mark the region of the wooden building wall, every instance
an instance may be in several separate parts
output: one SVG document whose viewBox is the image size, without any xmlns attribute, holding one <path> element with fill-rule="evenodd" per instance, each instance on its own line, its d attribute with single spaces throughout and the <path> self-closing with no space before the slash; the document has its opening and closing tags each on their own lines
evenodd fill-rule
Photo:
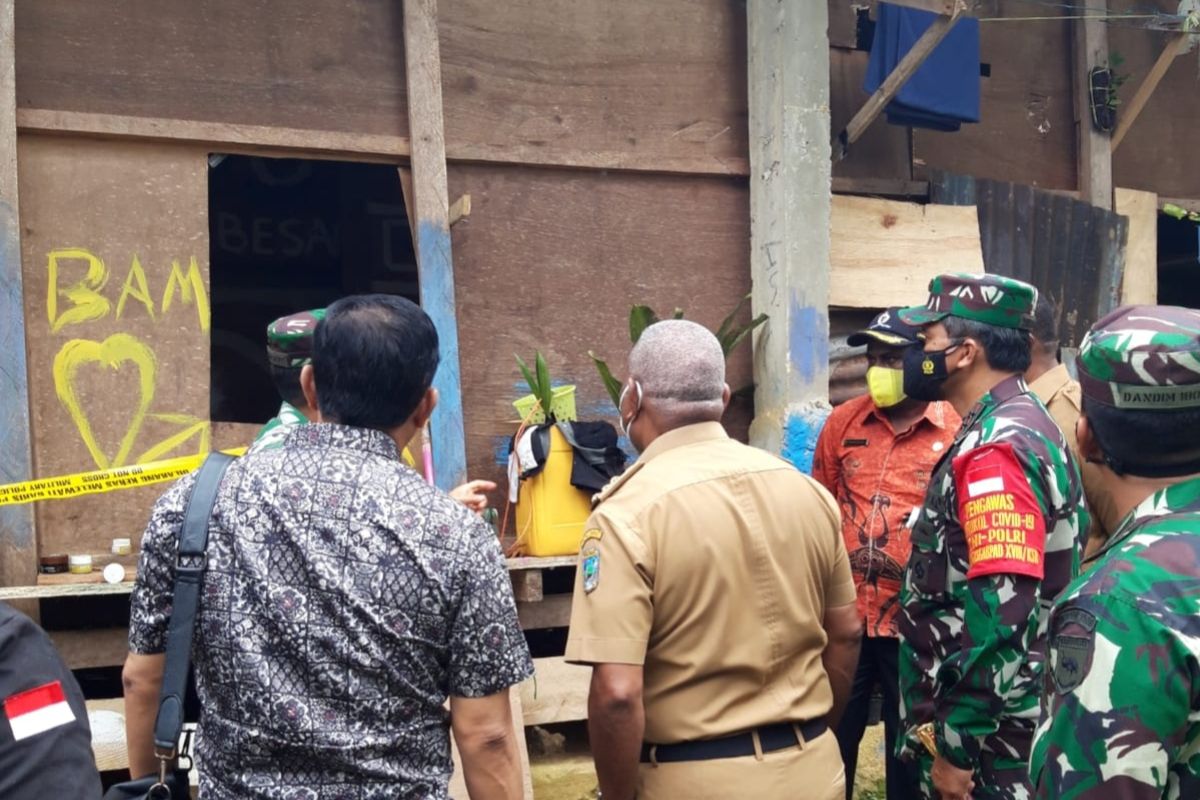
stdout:
<svg viewBox="0 0 1200 800">
<path fill-rule="evenodd" d="M 403 163 L 408 152 L 400 6 L 379 0 L 330 4 L 315 0 L 255 3 L 209 0 L 170 10 L 147 0 L 127 0 L 104 7 L 78 0 L 46 4 L 27 0 L 17 5 L 17 61 L 24 259 L 37 474 L 43 476 L 196 452 L 207 437 L 216 446 L 245 444 L 253 426 L 208 423 L 208 341 L 194 302 L 163 309 L 174 262 L 186 272 L 192 258 L 205 284 L 208 270 L 207 157 L 211 151 L 358 159 Z M 722 0 L 600 3 L 443 1 L 440 24 L 450 195 L 472 194 L 472 214 L 453 228 L 469 469 L 473 476 L 501 478 L 498 452 L 515 427 L 511 401 L 524 392 L 512 354 L 545 351 L 556 379 L 577 384 L 579 410 L 589 417 L 613 413 L 586 351 L 602 352 L 620 375 L 629 346 L 627 316 L 631 302 L 686 309 L 688 317 L 715 326 L 749 289 L 744 10 Z M 112 536 L 138 536 L 160 487 L 40 504 L 39 551 L 103 550 Z M 91 343 L 72 350 L 70 381 L 54 368 L 55 355 L 75 337 Z M 732 361 L 730 376 L 735 387 L 750 383 L 748 347 Z M 58 269 L 55 287 L 48 288 L 48 258 L 63 248 L 75 248 Z M 751 409 L 739 404 L 730 415 L 731 428 L 744 433 Z M 104 261 L 107 278 L 89 273 L 80 249 Z M 45 307 L 52 288 L 58 304 L 52 316 Z"/>
<path fill-rule="evenodd" d="M 208 425 L 208 350 L 198 289 L 184 302 L 190 266 L 208 278 L 206 155 L 231 152 L 404 162 L 409 151 L 400 4 L 383 0 L 263 0 L 210 0 L 167 7 L 153 1 L 17 0 L 16 58 L 23 251 L 36 466 L 39 477 L 196 451 L 207 434 L 216 445 L 244 443 L 252 426 Z M 611 410 L 585 352 L 602 352 L 620 374 L 628 347 L 625 316 L 632 301 L 686 309 L 690 317 L 715 325 L 749 288 L 745 8 L 725 0 L 508 0 L 442 0 L 440 23 L 446 139 L 451 195 L 472 194 L 473 214 L 453 228 L 469 466 L 474 475 L 499 478 L 498 452 L 513 428 L 510 403 L 521 391 L 512 353 L 547 352 L 556 378 L 579 385 L 579 407 L 591 417 Z M 833 173 L 840 178 L 922 178 L 933 168 L 1056 189 L 1074 189 L 1077 184 L 1069 24 L 1053 20 L 983 25 L 983 122 L 956 134 L 912 132 L 878 121 Z M 1179 63 L 1117 154 L 1116 183 L 1170 195 L 1200 197 L 1199 171 L 1188 168 L 1193 122 L 1200 117 L 1193 69 Z M 39 509 L 41 551 L 103 547 L 113 535 L 137 535 L 157 489 L 50 503 Z M 866 98 L 860 87 L 868 54 L 853 49 L 851 3 L 831 0 L 831 113 L 837 130 Z M 1131 92 L 1155 55 L 1162 36 L 1112 27 L 1109 37 L 1127 59 Z M 733 386 L 750 382 L 745 350 L 730 365 Z M 75 348 L 56 373 L 54 359 L 75 339 L 93 343 Z M 84 251 L 105 263 L 89 280 Z M 993 1 L 987 15 L 1015 14 L 1012 5 Z M 750 410 L 739 406 L 730 420 L 743 431 Z M 180 269 L 172 306 L 165 306 L 176 263 Z"/>
</svg>

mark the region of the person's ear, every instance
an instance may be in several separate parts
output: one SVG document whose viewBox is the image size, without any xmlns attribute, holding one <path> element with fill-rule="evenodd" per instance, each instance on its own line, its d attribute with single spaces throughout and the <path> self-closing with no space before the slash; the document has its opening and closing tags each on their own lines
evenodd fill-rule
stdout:
<svg viewBox="0 0 1200 800">
<path fill-rule="evenodd" d="M 731 400 L 732 394 L 731 389 L 727 383 L 723 385 L 722 401 L 724 409 L 727 409 Z"/>
<path fill-rule="evenodd" d="M 957 366 L 961 369 L 968 369 L 982 356 L 982 352 L 977 342 L 971 338 L 962 339 L 957 351 L 959 355 Z"/>
<path fill-rule="evenodd" d="M 416 428 L 421 429 L 429 422 L 433 412 L 437 405 L 439 397 L 438 391 L 431 386 L 425 393 L 419 402 L 411 418 Z"/>
<path fill-rule="evenodd" d="M 1075 433 L 1080 454 L 1087 463 L 1101 464 L 1105 463 L 1103 452 L 1095 435 L 1091 428 L 1086 416 L 1081 415 L 1076 423 Z"/>
<path fill-rule="evenodd" d="M 319 405 L 315 382 L 315 373 L 311 363 L 303 366 L 300 375 L 300 383 L 302 392 L 309 408 L 319 412 Z"/>
</svg>

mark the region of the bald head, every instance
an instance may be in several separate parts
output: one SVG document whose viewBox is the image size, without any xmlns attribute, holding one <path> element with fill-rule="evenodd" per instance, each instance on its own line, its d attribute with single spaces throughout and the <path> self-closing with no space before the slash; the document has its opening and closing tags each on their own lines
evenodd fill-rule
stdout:
<svg viewBox="0 0 1200 800">
<path fill-rule="evenodd" d="M 651 401 L 660 415 L 671 418 L 675 424 L 720 419 L 725 407 L 725 359 L 719 342 L 711 332 L 699 324 L 684 320 L 665 320 L 648 327 L 632 350 L 629 359 L 630 376 L 640 384 L 645 399 Z"/>
</svg>

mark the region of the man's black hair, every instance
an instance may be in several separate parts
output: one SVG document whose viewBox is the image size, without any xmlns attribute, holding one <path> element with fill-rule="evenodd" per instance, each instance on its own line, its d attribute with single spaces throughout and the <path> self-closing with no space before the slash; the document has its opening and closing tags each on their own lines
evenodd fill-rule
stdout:
<svg viewBox="0 0 1200 800">
<path fill-rule="evenodd" d="M 982 346 L 988 365 L 998 371 L 1014 373 L 1025 373 L 1031 362 L 1031 344 L 1029 332 L 1022 330 L 997 326 L 947 315 L 942 321 L 948 336 L 952 339 L 972 338 Z"/>
<path fill-rule="evenodd" d="M 438 333 L 427 314 L 416 304 L 398 296 L 373 294 L 346 297 L 329 306 L 324 319 L 317 326 L 314 337 L 313 363 L 318 401 L 322 417 L 345 425 L 382 430 L 389 430 L 403 424 L 412 414 L 431 384 L 439 362 Z"/>
<path fill-rule="evenodd" d="M 1197 461 L 1200 457 L 1200 408 L 1160 411 L 1153 411 L 1120 409 L 1097 402 L 1085 396 L 1083 400 L 1083 413 L 1096 440 L 1114 472 L 1145 477 L 1171 477 L 1191 474 L 1200 471 Z"/>
<path fill-rule="evenodd" d="M 1035 308 L 1032 334 L 1040 343 L 1046 353 L 1055 353 L 1059 345 L 1058 319 L 1058 310 L 1052 299 L 1044 292 L 1039 292 L 1038 298 Z"/>
<path fill-rule="evenodd" d="M 307 402 L 302 390 L 300 380 L 301 367 L 281 367 L 270 363 L 269 370 L 271 379 L 281 399 L 295 407 L 301 409 L 307 407 Z"/>
</svg>

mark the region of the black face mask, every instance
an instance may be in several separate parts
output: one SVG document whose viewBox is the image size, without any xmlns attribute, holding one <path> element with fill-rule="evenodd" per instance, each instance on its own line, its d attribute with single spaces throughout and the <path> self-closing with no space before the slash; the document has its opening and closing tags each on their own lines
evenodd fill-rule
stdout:
<svg viewBox="0 0 1200 800">
<path fill-rule="evenodd" d="M 956 342 L 941 351 L 925 351 L 919 346 L 910 347 L 904 352 L 903 371 L 903 380 L 904 392 L 908 397 L 922 401 L 935 401 L 944 399 L 944 389 L 943 385 L 949 374 L 947 370 L 946 359 L 947 354 L 959 346 L 962 342 Z"/>
</svg>

